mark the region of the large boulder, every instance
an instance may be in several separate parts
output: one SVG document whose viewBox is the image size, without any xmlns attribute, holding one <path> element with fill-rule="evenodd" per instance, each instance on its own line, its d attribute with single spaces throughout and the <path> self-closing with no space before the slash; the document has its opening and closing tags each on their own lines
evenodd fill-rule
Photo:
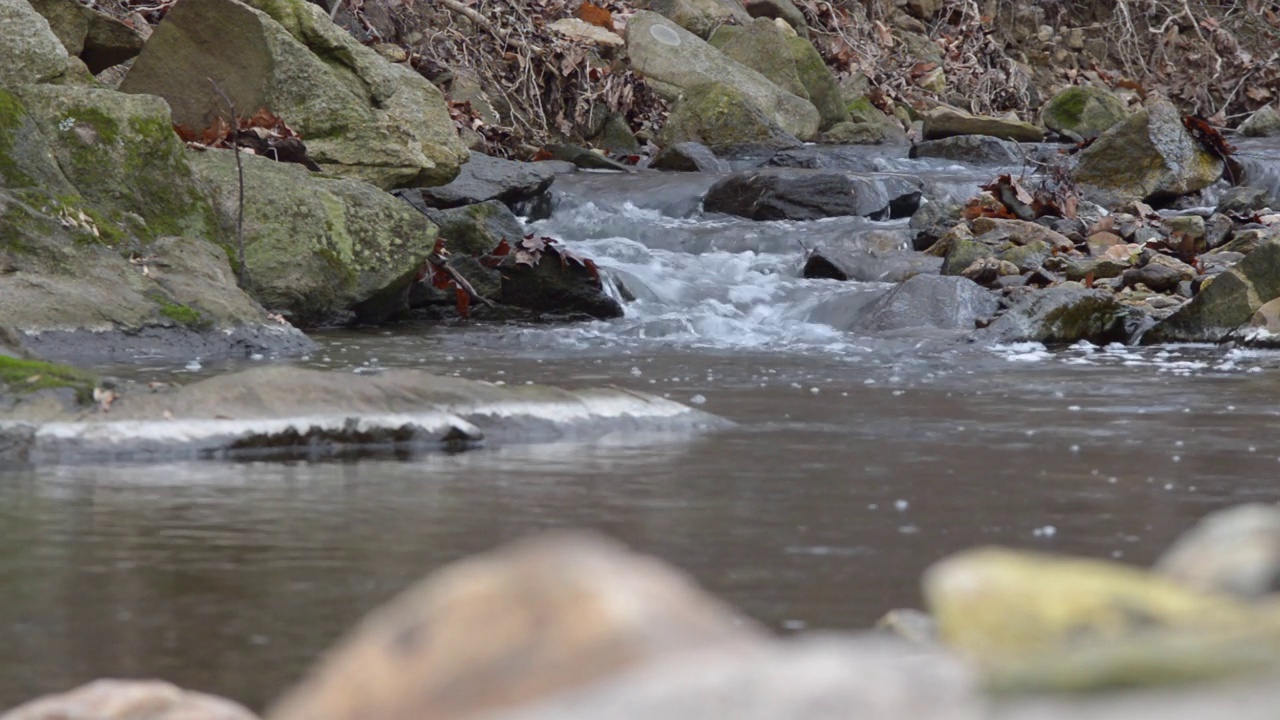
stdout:
<svg viewBox="0 0 1280 720">
<path fill-rule="evenodd" d="M 552 535 L 523 542 L 440 569 L 369 616 L 331 652 L 302 684 L 288 693 L 267 715 L 273 720 L 437 720 L 487 716 L 560 693 L 570 692 L 625 670 L 691 651 L 723 647 L 743 653 L 763 641 L 763 633 L 752 623 L 697 589 L 685 576 L 663 565 L 596 537 Z"/>
<path fill-rule="evenodd" d="M 1223 171 L 1223 160 L 1204 150 L 1185 129 L 1178 111 L 1168 101 L 1160 101 L 1132 115 L 1129 119 L 1105 132 L 1089 147 L 1082 152 L 1074 174 L 1075 181 L 1093 192 L 1097 199 L 1113 202 L 1133 201 L 1162 202 L 1203 189 L 1220 178 Z"/>
<path fill-rule="evenodd" d="M 130 680 L 97 680 L 64 693 L 37 698 L 0 715 L 0 720 L 68 720 L 74 718 L 98 720 L 257 720 L 257 716 L 242 706 L 227 699 L 192 691 L 185 691 L 167 682 Z"/>
<path fill-rule="evenodd" d="M 919 205 L 922 184 L 918 179 L 902 175 L 864 175 L 837 171 L 767 168 L 736 173 L 719 180 L 708 190 L 703 202 L 707 212 L 721 212 L 757 220 L 809 220 L 840 216 L 863 216 L 881 219 L 910 216 Z"/>
<path fill-rule="evenodd" d="M 656 13 L 640 10 L 628 21 L 626 34 L 628 55 L 632 66 L 644 74 L 648 83 L 662 96 L 669 100 L 674 100 L 710 83 L 717 83 L 736 89 L 752 104 L 786 132 L 803 140 L 817 136 L 821 116 L 812 103 L 780 88 L 758 72 L 729 58 L 705 41 Z"/>
<path fill-rule="evenodd" d="M 434 248 L 437 228 L 410 205 L 360 180 L 315 177 L 300 165 L 276 162 L 261 157 L 242 155 L 244 174 L 244 239 L 248 289 L 267 307 L 287 314 L 293 323 L 306 326 L 351 320 L 377 321 L 402 308 L 406 291 Z M 190 165 L 209 189 L 226 232 L 233 235 L 239 210 L 237 165 L 231 151 L 217 150 L 193 154 Z"/>
<path fill-rule="evenodd" d="M 711 149 L 698 142 L 688 141 L 666 145 L 654 158 L 649 167 L 656 170 L 683 172 L 723 172 L 729 170 L 729 163 L 717 157 Z"/>
<path fill-rule="evenodd" d="M 49 21 L 50 27 L 69 54 L 77 56 L 83 61 L 91 73 L 97 74 L 108 68 L 137 56 L 143 48 L 146 38 L 143 31 L 128 25 L 110 15 L 72 0 L 36 0 L 31 5 Z"/>
<path fill-rule="evenodd" d="M 755 104 L 736 88 L 722 83 L 713 83 L 697 87 L 675 102 L 657 139 L 660 145 L 668 147 L 686 143 L 699 143 L 718 153 L 727 154 L 759 148 L 774 149 L 799 146 L 800 142 L 795 136 L 785 131 Z"/>
<path fill-rule="evenodd" d="M 1177 342 L 1218 342 L 1225 339 L 1248 322 L 1268 302 L 1280 297 L 1280 235 L 1272 232 L 1259 246 L 1233 267 L 1215 277 L 1189 302 L 1171 316 L 1155 326 L 1142 339 L 1144 343 Z"/>
<path fill-rule="evenodd" d="M 51 30 L 48 22 L 31 5 L 27 0 L 0 0 L 0 55 L 4 60 L 0 65 L 0 88 L 53 81 L 63 76 L 68 70 L 68 53 Z"/>
<path fill-rule="evenodd" d="M 1129 117 L 1128 109 L 1122 101 L 1105 89 L 1093 86 L 1073 86 L 1056 93 L 1041 110 L 1041 123 L 1049 129 L 1087 139 L 1096 137 Z"/>
<path fill-rule="evenodd" d="M 806 38 L 797 36 L 787 38 L 799 79 L 807 91 L 808 99 L 818 110 L 820 117 L 820 127 L 825 130 L 850 119 L 850 114 L 844 105 L 840 86 L 834 75 L 812 43 Z"/>
<path fill-rule="evenodd" d="M 974 115 L 954 108 L 938 107 L 924 114 L 923 129 L 924 140 L 936 140 L 959 135 L 985 135 L 1017 142 L 1041 142 L 1044 138 L 1044 130 L 1037 126 L 1020 120 Z"/>
<path fill-rule="evenodd" d="M 859 142 L 905 142 L 906 135 L 900 122 L 879 109 L 864 95 L 858 97 L 847 103 L 845 109 L 848 114 L 851 127 L 845 127 L 842 133 L 837 131 L 844 123 L 838 123 L 829 130 L 825 139 L 829 142 L 851 142 L 850 138 L 857 137 Z"/>
<path fill-rule="evenodd" d="M 320 7 L 304 0 L 256 0 L 254 7 L 232 0 L 182 0 L 168 13 L 119 87 L 124 92 L 158 95 L 170 102 L 174 122 L 201 129 L 228 112 L 208 77 L 234 102 L 238 113 L 246 116 L 266 106 L 302 135 L 312 158 L 328 171 L 360 179 L 382 188 L 440 185 L 451 181 L 467 158 L 439 90 L 410 68 L 390 63 L 334 24 Z"/>
<path fill-rule="evenodd" d="M 734 0 L 646 0 L 637 5 L 641 8 L 659 13 L 681 27 L 702 38 L 709 38 L 718 27 L 728 24 L 747 25 L 753 19 L 740 4 Z"/>
</svg>

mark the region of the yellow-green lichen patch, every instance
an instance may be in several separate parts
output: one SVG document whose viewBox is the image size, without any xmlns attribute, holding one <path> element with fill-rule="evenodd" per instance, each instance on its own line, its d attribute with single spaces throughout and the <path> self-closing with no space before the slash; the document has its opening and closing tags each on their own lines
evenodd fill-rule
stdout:
<svg viewBox="0 0 1280 720">
<path fill-rule="evenodd" d="M 31 360 L 26 360 L 0 355 L 0 388 L 16 393 L 23 394 L 48 389 L 69 388 L 75 391 L 78 402 L 86 403 L 91 400 L 96 379 L 90 374 L 72 367 Z"/>
</svg>

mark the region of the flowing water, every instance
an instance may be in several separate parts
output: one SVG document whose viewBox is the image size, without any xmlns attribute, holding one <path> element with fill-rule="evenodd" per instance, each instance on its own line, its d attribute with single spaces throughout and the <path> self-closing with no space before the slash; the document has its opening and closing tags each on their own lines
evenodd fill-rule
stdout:
<svg viewBox="0 0 1280 720">
<path fill-rule="evenodd" d="M 570 326 L 426 327 L 334 332 L 320 336 L 321 350 L 299 364 L 360 373 L 404 365 L 501 383 L 612 384 L 671 397 L 736 421 L 728 430 L 692 436 L 619 436 L 463 453 L 302 461 L 51 467 L 0 471 L 0 707 L 101 676 L 157 676 L 262 706 L 362 614 L 438 565 L 543 528 L 594 528 L 682 567 L 712 591 L 779 631 L 865 627 L 892 607 L 919 605 L 917 578 L 928 564 L 961 548 L 989 543 L 1148 563 L 1181 531 L 1209 510 L 1242 502 L 1279 500 L 1280 355 L 1234 348 L 981 347 L 938 336 L 856 337 L 829 324 L 833 309 L 882 293 L 887 285 L 799 279 L 800 247 L 870 229 L 903 225 L 846 219 L 799 223 L 759 223 L 700 215 L 696 199 L 713 179 L 702 176 L 581 174 L 559 180 L 557 213 L 534 228 L 599 261 L 635 298 L 623 319 Z M 934 196 L 963 196 L 991 173 L 872 155 L 882 169 L 925 174 Z M 207 375 L 237 364 L 203 362 L 177 368 L 143 365 L 116 371 L 138 378 Z"/>
</svg>

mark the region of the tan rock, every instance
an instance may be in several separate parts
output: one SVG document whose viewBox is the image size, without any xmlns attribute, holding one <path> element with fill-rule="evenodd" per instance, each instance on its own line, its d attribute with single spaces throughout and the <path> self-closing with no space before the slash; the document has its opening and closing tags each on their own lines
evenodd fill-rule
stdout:
<svg viewBox="0 0 1280 720">
<path fill-rule="evenodd" d="M 980 217 L 972 221 L 971 226 L 973 233 L 979 237 L 993 231 L 1001 231 L 1007 233 L 1010 241 L 1017 245 L 1027 245 L 1037 241 L 1041 241 L 1056 249 L 1067 250 L 1074 248 L 1074 243 L 1063 235 L 1036 223 L 1018 220 Z"/>
<path fill-rule="evenodd" d="M 166 682 L 103 679 L 95 681 L 65 693 L 39 698 L 0 715 L 0 720 L 257 720 L 257 716 L 238 704 L 223 698 L 196 692 L 186 691 Z"/>
<path fill-rule="evenodd" d="M 954 108 L 940 107 L 926 113 L 924 117 L 924 137 L 927 141 L 960 135 L 986 135 L 1018 142 L 1041 142 L 1045 135 L 1044 129 L 1035 125 L 1017 120 L 973 115 Z"/>
<path fill-rule="evenodd" d="M 284 697 L 268 716 L 274 720 L 439 720 L 479 716 L 591 683 L 630 667 L 687 651 L 731 644 L 757 645 L 761 632 L 726 606 L 702 593 L 682 574 L 601 538 L 561 534 L 532 539 L 445 567 L 366 618 L 303 683 Z"/>
<path fill-rule="evenodd" d="M 626 43 L 619 35 L 604 28 L 586 22 L 577 18 L 563 18 L 554 22 L 549 26 L 551 30 L 569 39 L 578 40 L 605 47 L 621 47 Z"/>
</svg>

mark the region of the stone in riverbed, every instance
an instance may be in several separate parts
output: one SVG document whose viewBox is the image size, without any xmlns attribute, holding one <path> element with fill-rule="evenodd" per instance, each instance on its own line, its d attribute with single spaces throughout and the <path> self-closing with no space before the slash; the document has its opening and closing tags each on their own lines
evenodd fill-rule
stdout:
<svg viewBox="0 0 1280 720">
<path fill-rule="evenodd" d="M 1044 130 L 1033 124 L 1015 120 L 984 116 L 976 116 L 953 108 L 939 107 L 924 114 L 923 137 L 927 140 L 936 140 L 954 136 L 967 135 L 984 135 L 1017 142 L 1041 142 L 1044 138 Z"/>
<path fill-rule="evenodd" d="M 498 200 L 513 208 L 546 192 L 554 181 L 557 173 L 553 164 L 518 162 L 471 152 L 468 161 L 452 181 L 442 186 L 399 190 L 394 193 L 418 207 L 450 208 L 493 200 Z"/>
<path fill-rule="evenodd" d="M 167 682 L 130 680 L 97 680 L 62 694 L 50 695 L 33 700 L 0 715 L 0 720 L 257 720 L 257 716 L 238 704 L 223 698 L 192 691 L 185 691 Z"/>
<path fill-rule="evenodd" d="M 1099 136 L 1093 144 L 1081 152 L 1073 177 L 1093 197 L 1106 203 L 1122 203 L 1126 201 L 1163 202 L 1201 190 L 1221 178 L 1223 162 L 1204 150 L 1187 132 L 1176 109 L 1168 101 L 1157 101 Z"/>
<path fill-rule="evenodd" d="M 767 168 L 737 173 L 720 180 L 709 189 L 704 199 L 704 208 L 709 212 L 721 212 L 757 220 L 808 220 L 840 216 L 864 216 L 879 219 L 910 216 L 918 206 L 921 195 L 920 180 L 902 175 L 863 175 L 834 171 Z"/>
<path fill-rule="evenodd" d="M 1066 283 L 1043 289 L 1024 289 L 1012 298 L 1012 306 L 983 331 L 983 337 L 1001 343 L 1030 341 L 1051 344 L 1071 344 L 1082 340 L 1099 345 L 1126 340 L 1125 318 L 1127 313 L 1123 305 L 1110 293 L 1100 289 L 1089 290 L 1075 283 Z"/>
<path fill-rule="evenodd" d="M 649 167 L 657 170 L 683 172 L 727 172 L 730 167 L 728 163 L 718 158 L 710 148 L 698 142 L 679 142 L 663 148 L 654 159 Z"/>
<path fill-rule="evenodd" d="M 689 652 L 724 647 L 731 652 L 748 652 L 765 642 L 765 634 L 755 624 L 699 590 L 685 575 L 601 538 L 585 535 L 553 534 L 521 542 L 441 568 L 370 615 L 267 714 L 273 720 L 441 720 L 495 715 L 585 687 L 627 670 Z"/>
<path fill-rule="evenodd" d="M 1196 526 L 1182 535 L 1154 564 L 1157 571 L 1187 586 L 1201 590 L 1231 593 L 1252 597 L 1263 597 L 1280 587 L 1280 508 L 1269 504 L 1253 503 L 1211 513 L 1199 521 Z"/>
<path fill-rule="evenodd" d="M 657 139 L 660 145 L 668 146 L 689 142 L 700 143 L 719 153 L 730 153 L 759 148 L 774 149 L 794 147 L 801 144 L 797 138 L 783 129 L 736 88 L 722 83 L 712 83 L 696 87 L 675 102 Z"/>
<path fill-rule="evenodd" d="M 413 205 L 421 211 L 437 226 L 439 236 L 445 238 L 447 251 L 455 255 L 482 256 L 492 252 L 504 239 L 512 243 L 524 237 L 524 230 L 518 218 L 506 205 L 496 200 L 490 200 L 486 202 L 446 209 L 424 208 Z M 414 204 L 410 196 L 410 205 Z"/>
<path fill-rule="evenodd" d="M 1255 112 L 1239 126 L 1239 130 L 1242 135 L 1253 137 L 1267 137 L 1280 135 L 1280 111 L 1273 105 L 1268 105 Z"/>
<path fill-rule="evenodd" d="M 1188 303 L 1170 317 L 1152 328 L 1143 338 L 1143 344 L 1166 342 L 1220 342 L 1247 323 L 1264 304 L 1280 296 L 1280 238 L 1273 231 L 1236 266 L 1218 275 Z"/>
<path fill-rule="evenodd" d="M 166 15 L 119 87 L 124 92 L 159 95 L 170 102 L 174 122 L 201 129 L 226 111 L 206 77 L 215 80 L 244 116 L 266 106 L 304 137 L 310 157 L 328 171 L 366 181 L 383 189 L 444 184 L 453 178 L 468 156 L 450 118 L 442 93 L 407 65 L 390 63 L 336 25 L 319 6 L 300 0 L 253 0 L 249 5 L 232 0 L 183 0 Z"/>
<path fill-rule="evenodd" d="M 998 306 L 998 300 L 994 295 L 967 278 L 930 275 L 916 275 L 906 280 L 864 309 L 854 321 L 851 328 L 863 332 L 889 332 L 913 329 L 927 329 L 971 332 L 978 322 L 991 318 Z"/>
<path fill-rule="evenodd" d="M 1085 139 L 1094 138 L 1129 117 L 1128 108 L 1120 99 L 1105 89 L 1092 86 L 1073 86 L 1058 92 L 1046 103 L 1041 112 L 1041 121 L 1044 126 L 1058 132 L 1068 132 Z"/>
<path fill-rule="evenodd" d="M 1267 208 L 1272 202 L 1269 189 L 1261 187 L 1238 186 L 1230 188 L 1223 192 L 1215 212 L 1230 216 L 1248 218 Z"/>
<path fill-rule="evenodd" d="M 585 261 L 580 261 L 565 255 L 558 257 L 550 252 L 532 266 L 519 263 L 514 252 L 504 259 L 498 268 L 502 276 L 499 299 L 502 303 L 542 313 L 561 315 L 583 314 L 592 318 L 605 319 L 621 317 L 624 313 L 617 301 L 603 291 L 598 270 L 587 266 Z"/>
<path fill-rule="evenodd" d="M 906 237 L 881 230 L 855 234 L 836 242 L 830 242 L 817 246 L 809 253 L 802 271 L 802 277 L 864 282 L 901 282 L 914 275 L 923 274 L 936 275 L 941 264 L 940 258 L 910 251 L 906 247 Z"/>
<path fill-rule="evenodd" d="M 962 135 L 942 139 L 925 141 L 912 146 L 909 154 L 910 158 L 939 158 L 957 161 L 996 165 L 1012 165 L 1024 162 L 1023 154 L 1016 143 L 985 135 Z"/>
</svg>

